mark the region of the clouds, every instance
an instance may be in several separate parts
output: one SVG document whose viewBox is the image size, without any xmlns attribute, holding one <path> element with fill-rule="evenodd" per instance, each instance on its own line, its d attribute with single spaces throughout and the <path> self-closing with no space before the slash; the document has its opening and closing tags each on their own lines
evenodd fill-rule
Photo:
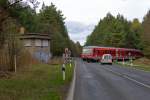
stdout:
<svg viewBox="0 0 150 100">
<path fill-rule="evenodd" d="M 84 45 L 86 40 L 86 37 L 90 34 L 92 30 L 90 31 L 88 31 L 84 30 L 84 31 L 76 33 L 76 34 L 69 33 L 70 38 L 75 42 L 79 41 L 81 45 Z"/>
<path fill-rule="evenodd" d="M 92 24 L 88 25 L 78 22 L 74 21 L 70 21 L 68 22 L 67 20 L 66 24 L 69 34 L 70 38 L 76 42 L 78 41 L 82 44 L 80 45 L 84 45 L 84 43 L 86 39 L 87 36 L 91 33 L 94 28 L 94 25 Z"/>
<path fill-rule="evenodd" d="M 75 21 L 80 22 L 84 24 L 91 24 L 91 23 L 96 25 L 100 19 L 101 19 L 106 16 L 106 15 L 109 11 L 112 15 L 116 16 L 119 13 L 129 20 L 133 20 L 134 18 L 138 18 L 141 22 L 144 16 L 150 8 L 150 1 L 148 0 L 41 0 L 39 1 L 44 1 L 46 5 L 50 5 L 51 1 L 52 2 L 56 5 L 58 9 L 62 10 L 63 13 L 67 19 L 65 20 L 68 21 Z M 85 27 L 78 27 L 79 30 L 72 30 L 77 32 L 70 33 L 70 36 L 74 41 L 81 40 L 79 41 L 83 43 L 83 41 L 85 41 L 87 34 L 88 32 L 88 34 L 92 32 L 92 30 L 91 30 L 86 33 L 86 29 L 83 28 Z M 72 35 L 75 33 L 81 34 L 79 35 Z M 85 34 L 83 37 L 83 33 L 85 32 Z M 69 28 L 69 33 L 71 29 Z M 82 33 L 81 31 L 82 29 Z"/>
<path fill-rule="evenodd" d="M 138 18 L 141 22 L 143 18 L 143 17 L 147 12 L 150 7 L 150 3 L 149 0 L 128 0 L 120 2 L 119 3 L 118 5 L 114 4 L 111 5 L 114 5 L 113 10 L 112 8 L 111 12 L 113 15 L 117 15 L 117 13 L 123 14 L 128 20 L 133 20 L 131 19 Z"/>
<path fill-rule="evenodd" d="M 127 18 L 131 20 L 134 18 L 139 18 L 141 20 L 147 11 L 150 7 L 150 1 L 148 0 L 43 0 L 48 6 L 52 1 L 58 8 L 58 9 L 62 10 L 64 14 L 67 18 L 66 20 L 69 21 L 77 21 L 85 23 L 97 23 L 101 17 L 102 19 L 106 14 L 106 13 L 110 12 L 114 15 L 117 15 L 118 13 L 122 14 Z"/>
</svg>

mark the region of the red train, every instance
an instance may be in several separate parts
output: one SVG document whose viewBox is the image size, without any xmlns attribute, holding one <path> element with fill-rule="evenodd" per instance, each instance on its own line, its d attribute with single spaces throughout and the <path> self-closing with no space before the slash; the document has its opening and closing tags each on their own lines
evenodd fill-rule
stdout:
<svg viewBox="0 0 150 100">
<path fill-rule="evenodd" d="M 140 58 L 140 57 L 144 56 L 142 52 L 139 50 L 135 49 L 119 48 L 111 47 L 107 47 L 91 46 L 84 46 L 82 52 L 81 57 L 83 60 L 92 61 L 100 61 L 103 54 L 111 54 L 113 60 L 124 60 L 122 59 L 126 60 L 130 59 L 132 56 L 132 59 Z"/>
</svg>

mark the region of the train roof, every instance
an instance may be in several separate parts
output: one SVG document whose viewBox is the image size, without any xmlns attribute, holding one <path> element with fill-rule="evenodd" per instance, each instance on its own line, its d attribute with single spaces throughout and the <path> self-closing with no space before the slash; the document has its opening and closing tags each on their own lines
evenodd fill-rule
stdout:
<svg viewBox="0 0 150 100">
<path fill-rule="evenodd" d="M 128 48 L 123 48 L 111 47 L 98 46 L 85 46 L 82 48 L 107 48 L 116 49 L 120 49 L 131 50 L 135 51 L 139 51 L 141 50 Z"/>
</svg>

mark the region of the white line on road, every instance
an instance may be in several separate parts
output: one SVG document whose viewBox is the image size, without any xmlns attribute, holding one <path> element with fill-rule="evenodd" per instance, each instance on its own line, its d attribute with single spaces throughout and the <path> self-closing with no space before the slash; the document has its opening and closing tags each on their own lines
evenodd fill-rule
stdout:
<svg viewBox="0 0 150 100">
<path fill-rule="evenodd" d="M 150 85 L 145 84 L 136 80 L 125 75 L 123 76 L 128 79 L 129 79 L 129 80 L 141 85 L 145 87 L 150 89 Z"/>
<path fill-rule="evenodd" d="M 70 89 L 69 88 L 69 92 L 66 100 L 73 100 L 74 98 L 74 93 L 75 87 L 76 75 L 76 60 L 75 62 L 74 73 L 73 78 Z"/>
<path fill-rule="evenodd" d="M 150 85 L 145 84 L 134 79 L 126 75 L 122 74 L 118 72 L 116 72 L 108 68 L 104 68 L 103 66 L 104 69 L 113 73 L 119 76 L 123 77 L 127 79 L 140 85 L 150 89 Z"/>
</svg>

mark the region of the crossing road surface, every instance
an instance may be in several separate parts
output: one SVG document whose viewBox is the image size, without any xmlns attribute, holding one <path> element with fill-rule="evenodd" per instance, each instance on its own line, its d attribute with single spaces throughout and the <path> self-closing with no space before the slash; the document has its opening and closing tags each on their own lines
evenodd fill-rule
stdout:
<svg viewBox="0 0 150 100">
<path fill-rule="evenodd" d="M 91 63 L 83 62 L 83 61 L 79 59 L 77 60 L 76 73 L 76 79 L 74 96 L 74 100 L 150 100 L 150 73 L 148 72 L 141 71 L 127 68 L 120 67 L 119 65 L 101 65 L 97 63 Z"/>
</svg>

